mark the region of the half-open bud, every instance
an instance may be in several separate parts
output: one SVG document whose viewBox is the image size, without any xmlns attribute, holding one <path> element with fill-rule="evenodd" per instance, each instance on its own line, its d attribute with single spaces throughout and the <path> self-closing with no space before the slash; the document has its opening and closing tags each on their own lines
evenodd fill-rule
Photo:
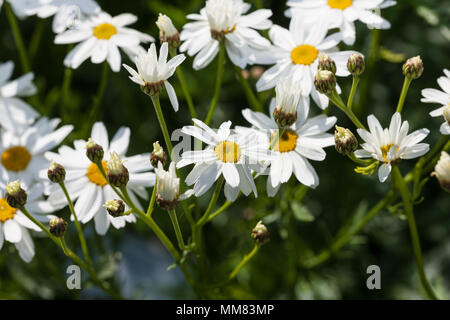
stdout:
<svg viewBox="0 0 450 320">
<path fill-rule="evenodd" d="M 354 76 L 359 76 L 364 72 L 365 68 L 365 61 L 362 55 L 358 53 L 351 54 L 347 62 L 347 68 L 350 73 Z"/>
<path fill-rule="evenodd" d="M 261 222 L 263 221 L 259 221 L 252 231 L 251 235 L 253 240 L 254 240 L 257 245 L 260 246 L 264 244 L 270 240 L 270 233 L 266 226 Z"/>
<path fill-rule="evenodd" d="M 59 238 L 64 236 L 65 233 L 67 229 L 67 222 L 63 219 L 58 217 L 54 217 L 56 218 L 51 219 L 49 223 L 49 230 L 52 235 Z"/>
<path fill-rule="evenodd" d="M 333 73 L 334 75 L 336 72 L 336 63 L 327 55 L 323 53 L 322 52 L 319 56 L 318 66 L 318 70 L 327 70 Z"/>
<path fill-rule="evenodd" d="M 403 66 L 402 70 L 404 75 L 410 79 L 417 79 L 423 74 L 424 68 L 422 60 L 420 56 L 416 56 L 411 58 L 407 60 Z"/>
<path fill-rule="evenodd" d="M 123 215 L 125 211 L 125 206 L 122 200 L 115 199 L 113 200 L 108 200 L 104 205 L 104 206 L 109 214 L 114 218 L 119 217 Z"/>
<path fill-rule="evenodd" d="M 102 146 L 95 143 L 92 139 L 93 138 L 89 138 L 87 143 L 86 144 L 86 154 L 90 161 L 94 163 L 98 163 L 102 161 L 104 155 L 104 151 Z"/>
<path fill-rule="evenodd" d="M 336 84 L 336 78 L 334 74 L 330 71 L 326 70 L 318 70 L 314 80 L 314 84 L 317 91 L 321 93 L 326 95 L 330 94 L 335 90 Z"/>
<path fill-rule="evenodd" d="M 161 162 L 159 162 L 157 168 L 155 168 L 156 180 L 156 200 L 159 206 L 163 209 L 168 210 L 173 210 L 177 206 L 180 195 L 180 178 L 177 177 L 175 167 L 175 163 L 171 162 L 168 172 L 164 170 Z"/>
<path fill-rule="evenodd" d="M 166 15 L 159 13 L 159 16 L 157 22 L 156 20 L 156 25 L 157 25 L 160 31 L 160 41 L 161 43 L 166 42 L 168 42 L 169 46 L 170 47 L 175 49 L 179 47 L 180 45 L 180 35 L 178 31 L 173 24 L 171 19 Z"/>
<path fill-rule="evenodd" d="M 444 151 L 443 151 L 440 158 L 435 167 L 435 170 L 432 174 L 432 176 L 435 176 L 438 180 L 441 186 L 445 191 L 450 193 L 450 157 L 448 153 Z"/>
<path fill-rule="evenodd" d="M 153 167 L 156 168 L 158 167 L 158 163 L 161 162 L 164 167 L 165 165 L 167 160 L 167 156 L 162 147 L 160 146 L 159 141 L 155 141 L 157 142 L 153 143 L 153 150 L 150 156 L 150 161 Z"/>
<path fill-rule="evenodd" d="M 273 114 L 274 119 L 277 124 L 279 128 L 284 128 L 289 127 L 294 124 L 297 119 L 297 109 L 300 102 L 301 96 L 301 91 L 299 87 L 295 85 L 291 79 L 287 79 L 276 86 L 276 105 Z"/>
<path fill-rule="evenodd" d="M 357 150 L 358 146 L 358 140 L 350 130 L 342 127 L 337 126 L 335 127 L 336 129 L 334 135 L 335 141 L 335 145 L 336 149 L 340 154 L 345 155 L 349 155 L 353 153 Z"/>
<path fill-rule="evenodd" d="M 15 182 L 10 182 L 6 187 L 6 194 L 5 196 L 6 200 L 10 207 L 15 208 L 17 209 L 22 207 L 26 204 L 27 200 L 27 194 L 24 189 L 22 189 L 19 181 L 13 181 Z"/>
<path fill-rule="evenodd" d="M 65 168 L 61 165 L 56 163 L 57 162 L 52 161 L 48 169 L 47 174 L 50 181 L 54 183 L 59 183 L 64 182 L 66 174 Z"/>
<path fill-rule="evenodd" d="M 116 152 L 110 153 L 110 158 L 107 162 L 108 179 L 113 186 L 120 188 L 126 186 L 129 180 L 129 174 L 128 169 L 124 166 L 122 161 Z"/>
</svg>

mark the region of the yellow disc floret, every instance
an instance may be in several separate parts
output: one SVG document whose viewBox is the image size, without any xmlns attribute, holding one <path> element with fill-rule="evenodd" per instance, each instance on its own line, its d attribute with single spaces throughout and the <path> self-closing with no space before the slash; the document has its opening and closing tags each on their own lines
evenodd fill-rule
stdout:
<svg viewBox="0 0 450 320">
<path fill-rule="evenodd" d="M 87 172 L 86 175 L 88 177 L 89 181 L 99 186 L 103 187 L 107 185 L 107 181 L 106 180 L 95 163 L 92 163 L 89 167 Z M 102 161 L 102 166 L 106 174 L 107 170 L 107 163 L 106 161 Z"/>
<path fill-rule="evenodd" d="M 8 220 L 12 219 L 17 211 L 17 209 L 10 207 L 5 198 L 0 198 L 0 222 L 4 222 Z"/>
<path fill-rule="evenodd" d="M 272 136 L 271 141 L 272 139 L 271 144 L 275 144 L 272 150 L 277 151 L 282 153 L 286 152 L 289 152 L 295 150 L 297 143 L 298 136 L 296 132 L 292 130 L 285 130 L 282 135 L 278 138 L 278 134 L 275 132 Z M 279 140 L 275 143 L 275 142 L 274 138 Z"/>
<path fill-rule="evenodd" d="M 239 161 L 241 154 L 241 150 L 239 146 L 234 142 L 228 141 L 223 141 L 217 145 L 214 150 L 218 159 L 223 162 L 229 162 L 236 163 Z"/>
<path fill-rule="evenodd" d="M 295 48 L 291 51 L 291 59 L 294 64 L 310 65 L 311 64 L 315 61 L 319 54 L 319 52 L 315 47 L 310 45 L 305 44 L 299 46 Z"/>
<path fill-rule="evenodd" d="M 25 170 L 30 162 L 32 157 L 29 151 L 25 147 L 21 146 L 14 146 L 4 151 L 1 156 L 1 160 L 2 164 L 6 170 L 11 171 L 17 172 Z"/>
<path fill-rule="evenodd" d="M 328 4 L 331 8 L 343 10 L 352 5 L 353 3 L 353 1 L 351 0 L 328 0 Z"/>
<path fill-rule="evenodd" d="M 103 23 L 95 27 L 93 31 L 93 35 L 98 39 L 109 40 L 113 35 L 117 34 L 117 30 L 115 26 L 111 24 L 107 23 Z"/>
</svg>

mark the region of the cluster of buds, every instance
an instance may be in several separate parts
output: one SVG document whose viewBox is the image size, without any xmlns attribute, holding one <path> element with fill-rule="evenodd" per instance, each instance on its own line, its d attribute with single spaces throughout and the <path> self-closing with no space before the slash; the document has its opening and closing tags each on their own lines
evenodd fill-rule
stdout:
<svg viewBox="0 0 450 320">
<path fill-rule="evenodd" d="M 5 198 L 9 206 L 16 209 L 23 207 L 26 204 L 27 200 L 27 194 L 24 189 L 22 189 L 19 181 L 13 181 L 15 182 L 10 182 L 6 187 L 6 193 Z"/>
<path fill-rule="evenodd" d="M 300 102 L 301 96 L 301 91 L 299 87 L 294 84 L 294 82 L 289 79 L 280 83 L 276 87 L 276 106 L 273 112 L 273 117 L 279 128 L 284 128 L 289 127 L 294 124 L 297 119 L 297 109 Z"/>
<path fill-rule="evenodd" d="M 424 68 L 422 60 L 420 56 L 416 56 L 411 58 L 406 61 L 402 68 L 403 74 L 408 78 L 412 80 L 417 79 L 423 74 Z"/>
<path fill-rule="evenodd" d="M 317 91 L 323 94 L 327 95 L 332 94 L 336 87 L 336 79 L 335 74 L 330 71 L 326 70 L 318 70 L 314 80 L 314 84 Z"/>
<path fill-rule="evenodd" d="M 178 31 L 173 24 L 171 19 L 167 16 L 163 14 L 160 13 L 157 21 L 156 24 L 158 27 L 160 32 L 159 34 L 161 43 L 166 42 L 168 42 L 170 48 L 175 49 L 177 49 L 180 45 L 180 35 Z"/>
<path fill-rule="evenodd" d="M 334 60 L 333 60 L 327 55 L 323 53 L 322 52 L 319 56 L 318 65 L 318 70 L 326 70 L 332 72 L 334 75 L 336 72 L 336 64 Z"/>
<path fill-rule="evenodd" d="M 122 200 L 115 199 L 113 200 L 106 201 L 105 205 L 104 206 L 109 214 L 113 217 L 115 218 L 119 217 L 123 215 L 125 211 L 125 206 Z"/>
<path fill-rule="evenodd" d="M 252 231 L 251 236 L 255 243 L 259 246 L 263 245 L 264 244 L 270 240 L 270 233 L 266 226 L 261 222 L 263 221 L 259 221 Z"/>
<path fill-rule="evenodd" d="M 110 184 L 118 188 L 125 187 L 129 180 L 129 174 L 128 169 L 124 166 L 122 161 L 116 152 L 110 153 L 110 158 L 107 162 L 107 173 Z"/>
<path fill-rule="evenodd" d="M 347 68 L 350 73 L 355 77 L 359 77 L 365 70 L 365 61 L 362 55 L 358 53 L 355 53 L 349 56 L 347 63 Z"/>
<path fill-rule="evenodd" d="M 153 142 L 153 150 L 150 156 L 150 160 L 151 164 L 154 168 L 157 168 L 158 167 L 158 163 L 161 162 L 164 167 L 167 161 L 167 156 L 163 149 L 160 145 L 158 141 L 157 140 L 154 144 Z"/>
<path fill-rule="evenodd" d="M 443 151 L 440 158 L 435 167 L 435 170 L 432 174 L 432 176 L 435 176 L 438 180 L 441 186 L 445 191 L 450 193 L 450 157 L 448 153 L 444 151 Z"/>
<path fill-rule="evenodd" d="M 348 129 L 341 127 L 337 126 L 335 127 L 336 129 L 334 134 L 335 142 L 335 147 L 338 152 L 343 155 L 347 156 L 352 154 L 357 150 L 358 146 L 358 141 L 354 134 Z"/>
<path fill-rule="evenodd" d="M 54 217 L 56 218 L 51 219 L 49 223 L 49 230 L 52 235 L 59 238 L 64 236 L 65 233 L 67 229 L 67 222 L 63 219 L 58 217 Z"/>
<path fill-rule="evenodd" d="M 66 174 L 65 168 L 61 165 L 56 163 L 57 162 L 52 161 L 48 169 L 47 174 L 49 180 L 54 183 L 60 183 L 64 182 Z"/>
<path fill-rule="evenodd" d="M 93 138 L 89 138 L 87 143 L 86 146 L 86 155 L 90 161 L 94 163 L 98 163 L 102 161 L 104 156 L 104 151 L 102 146 L 95 143 L 92 139 Z"/>
</svg>

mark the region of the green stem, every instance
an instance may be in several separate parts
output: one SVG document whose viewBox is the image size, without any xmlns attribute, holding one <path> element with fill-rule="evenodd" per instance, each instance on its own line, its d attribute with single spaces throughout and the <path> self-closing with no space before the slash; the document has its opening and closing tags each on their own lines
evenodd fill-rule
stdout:
<svg viewBox="0 0 450 320">
<path fill-rule="evenodd" d="M 64 72 L 64 76 L 61 91 L 60 102 L 60 106 L 61 110 L 66 111 L 65 114 L 67 114 L 68 108 L 66 105 L 66 103 L 69 97 L 69 95 L 72 79 L 73 71 L 70 67 L 66 67 Z"/>
<path fill-rule="evenodd" d="M 31 61 L 33 62 L 39 47 L 42 37 L 45 25 L 45 19 L 38 19 L 38 20 L 31 39 L 28 51 L 30 60 Z"/>
<path fill-rule="evenodd" d="M 215 190 L 211 199 L 209 203 L 208 207 L 206 211 L 199 221 L 198 221 L 196 225 L 200 227 L 204 225 L 208 220 L 210 214 L 214 208 L 216 204 L 224 183 L 224 179 L 222 175 L 217 182 Z"/>
<path fill-rule="evenodd" d="M 7 0 L 4 4 L 5 9 L 9 22 L 13 35 L 17 48 L 19 52 L 19 55 L 24 73 L 27 73 L 31 71 L 31 69 L 27 53 L 17 20 L 14 14 L 10 4 Z"/>
<path fill-rule="evenodd" d="M 211 102 L 208 113 L 204 121 L 206 125 L 209 125 L 212 119 L 215 110 L 217 106 L 220 94 L 223 78 L 224 69 L 225 65 L 225 49 L 223 45 L 221 45 L 220 48 L 219 55 L 217 63 L 217 70 L 215 88 L 214 95 Z"/>
<path fill-rule="evenodd" d="M 352 110 L 353 103 L 354 97 L 356 93 L 358 85 L 360 80 L 358 76 L 353 76 L 352 86 L 349 97 L 347 102 L 347 106 L 348 110 Z"/>
<path fill-rule="evenodd" d="M 159 123 L 164 137 L 167 148 L 168 149 L 170 158 L 172 159 L 172 149 L 173 149 L 170 137 L 164 117 L 161 107 L 159 97 L 159 95 L 154 95 L 156 96 L 151 96 L 151 98 L 157 117 Z"/>
<path fill-rule="evenodd" d="M 206 222 L 209 222 L 218 216 L 227 209 L 230 205 L 234 203 L 235 202 L 226 201 L 219 209 L 214 212 L 210 214 Z"/>
<path fill-rule="evenodd" d="M 78 235 L 80 242 L 82 248 L 83 254 L 88 265 L 92 265 L 92 261 L 89 254 L 88 249 L 85 238 L 83 234 L 83 230 L 76 214 L 73 203 L 68 193 L 65 185 L 64 182 L 59 183 L 59 184 L 68 202 L 69 206 L 71 212 L 74 217 L 75 224 L 77 229 Z"/>
<path fill-rule="evenodd" d="M 248 102 L 252 107 L 254 111 L 260 112 L 264 112 L 263 106 L 255 95 L 247 79 L 243 76 L 242 71 L 242 69 L 237 66 L 235 66 L 235 70 L 238 77 L 243 88 Z"/>
<path fill-rule="evenodd" d="M 197 114 L 195 110 L 195 108 L 192 97 L 190 93 L 184 77 L 184 75 L 181 66 L 180 66 L 176 68 L 176 74 L 178 78 L 179 82 L 188 106 L 190 113 L 192 119 L 197 118 Z M 173 48 L 170 48 L 170 54 L 172 58 L 177 55 L 177 50 Z"/>
<path fill-rule="evenodd" d="M 236 276 L 239 272 L 244 266 L 247 263 L 256 255 L 260 248 L 256 243 L 253 249 L 249 254 L 245 255 L 241 262 L 239 263 L 231 273 L 229 277 L 229 280 L 231 280 L 236 277 Z"/>
<path fill-rule="evenodd" d="M 418 270 L 421 283 L 427 294 L 430 299 L 436 300 L 438 299 L 427 279 L 426 274 L 424 269 L 424 265 L 422 253 L 419 236 L 414 216 L 413 207 L 411 200 L 411 194 L 409 188 L 400 172 L 399 168 L 395 165 L 392 170 L 393 185 L 398 189 L 401 195 L 404 205 L 406 216 L 407 216 L 412 244 Z"/>
<path fill-rule="evenodd" d="M 365 160 L 357 158 L 354 154 L 355 153 L 352 153 L 348 155 L 349 160 L 350 159 L 357 164 L 365 166 L 369 165 L 373 163 L 373 160 Z"/>
<path fill-rule="evenodd" d="M 353 112 L 352 110 L 348 109 L 346 105 L 345 105 L 340 97 L 337 93 L 336 88 L 331 95 L 330 93 L 328 96 L 331 102 L 332 102 L 347 115 L 350 119 L 355 125 L 357 127 L 362 129 L 366 129 L 365 127 L 359 120 Z"/>
<path fill-rule="evenodd" d="M 170 210 L 169 213 L 170 218 L 172 222 L 180 250 L 184 251 L 186 248 L 186 246 L 185 246 L 182 234 L 178 221 L 177 216 L 175 210 Z"/>
<path fill-rule="evenodd" d="M 157 181 L 155 181 L 155 184 L 153 188 L 151 199 L 149 203 L 149 204 L 146 215 L 149 217 L 151 217 L 151 215 L 154 209 L 156 200 L 156 193 L 157 187 L 156 185 Z"/>
<path fill-rule="evenodd" d="M 99 86 L 89 115 L 89 119 L 86 123 L 86 133 L 92 126 L 92 125 L 97 117 L 100 109 L 101 103 L 103 99 L 106 89 L 108 81 L 108 76 L 110 68 L 107 61 L 106 60 L 103 64 L 102 68 L 102 72 Z"/>
<path fill-rule="evenodd" d="M 412 81 L 410 78 L 405 76 L 405 77 L 402 89 L 397 107 L 396 112 L 402 113 L 400 112 L 402 112 L 406 96 L 409 88 Z"/>
</svg>

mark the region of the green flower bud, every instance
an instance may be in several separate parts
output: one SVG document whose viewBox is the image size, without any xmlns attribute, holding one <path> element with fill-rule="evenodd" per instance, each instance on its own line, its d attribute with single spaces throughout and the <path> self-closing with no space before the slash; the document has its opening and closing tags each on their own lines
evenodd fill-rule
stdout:
<svg viewBox="0 0 450 320">
<path fill-rule="evenodd" d="M 160 146 L 159 141 L 155 141 L 157 142 L 153 143 L 153 151 L 150 156 L 150 161 L 153 167 L 156 168 L 158 167 L 158 162 L 161 162 L 164 167 L 167 161 L 167 156 L 162 147 Z"/>
<path fill-rule="evenodd" d="M 51 219 L 49 223 L 49 230 L 52 235 L 59 238 L 64 236 L 65 233 L 67 229 L 67 222 L 63 219 L 58 217 L 54 217 L 56 218 Z"/>
<path fill-rule="evenodd" d="M 89 160 L 94 163 L 98 163 L 102 161 L 103 160 L 104 152 L 103 147 L 97 144 L 90 138 L 89 139 L 86 145 L 86 154 Z"/>
<path fill-rule="evenodd" d="M 352 132 L 348 129 L 342 127 L 336 126 L 336 130 L 334 134 L 335 141 L 335 145 L 336 149 L 340 154 L 345 155 L 349 155 L 353 153 L 357 150 L 358 146 L 358 142 L 357 139 Z"/>
<path fill-rule="evenodd" d="M 334 75 L 336 72 L 336 65 L 334 61 L 327 55 L 323 53 L 322 52 L 319 56 L 318 66 L 318 70 L 327 70 L 333 73 Z"/>
<path fill-rule="evenodd" d="M 111 184 L 112 185 L 119 188 L 126 186 L 129 180 L 129 174 L 128 169 L 124 166 L 122 161 L 116 152 L 112 152 L 110 155 L 110 160 L 107 161 L 108 178 Z"/>
<path fill-rule="evenodd" d="M 318 70 L 314 80 L 314 84 L 317 91 L 323 94 L 330 94 L 335 90 L 336 84 L 336 78 L 334 74 L 330 71 L 326 70 Z"/>
<path fill-rule="evenodd" d="M 362 55 L 361 55 L 357 53 L 350 55 L 350 56 L 347 63 L 347 68 L 350 73 L 354 76 L 359 76 L 364 72 L 365 68 L 365 61 Z"/>
<path fill-rule="evenodd" d="M 411 58 L 407 60 L 403 66 L 402 71 L 403 69 L 403 74 L 410 79 L 415 80 L 413 79 L 418 79 L 422 74 L 424 70 L 423 62 L 422 61 L 419 55 Z"/>
<path fill-rule="evenodd" d="M 122 216 L 125 211 L 125 206 L 122 200 L 114 199 L 115 200 L 110 200 L 106 202 L 104 206 L 109 214 L 114 218 Z"/>
<path fill-rule="evenodd" d="M 261 222 L 263 221 L 259 221 L 253 230 L 251 234 L 252 238 L 258 246 L 260 246 L 264 244 L 270 240 L 270 233 L 266 226 Z"/>
<path fill-rule="evenodd" d="M 10 207 L 15 208 L 17 209 L 22 207 L 26 204 L 27 200 L 27 194 L 24 189 L 22 189 L 19 181 L 13 181 L 15 182 L 10 182 L 6 187 L 6 194 L 5 196 L 6 200 Z"/>
<path fill-rule="evenodd" d="M 64 181 L 65 179 L 66 173 L 65 169 L 62 165 L 58 164 L 53 161 L 52 161 L 49 168 L 48 169 L 47 174 L 50 181 L 56 183 L 60 183 Z"/>
</svg>

